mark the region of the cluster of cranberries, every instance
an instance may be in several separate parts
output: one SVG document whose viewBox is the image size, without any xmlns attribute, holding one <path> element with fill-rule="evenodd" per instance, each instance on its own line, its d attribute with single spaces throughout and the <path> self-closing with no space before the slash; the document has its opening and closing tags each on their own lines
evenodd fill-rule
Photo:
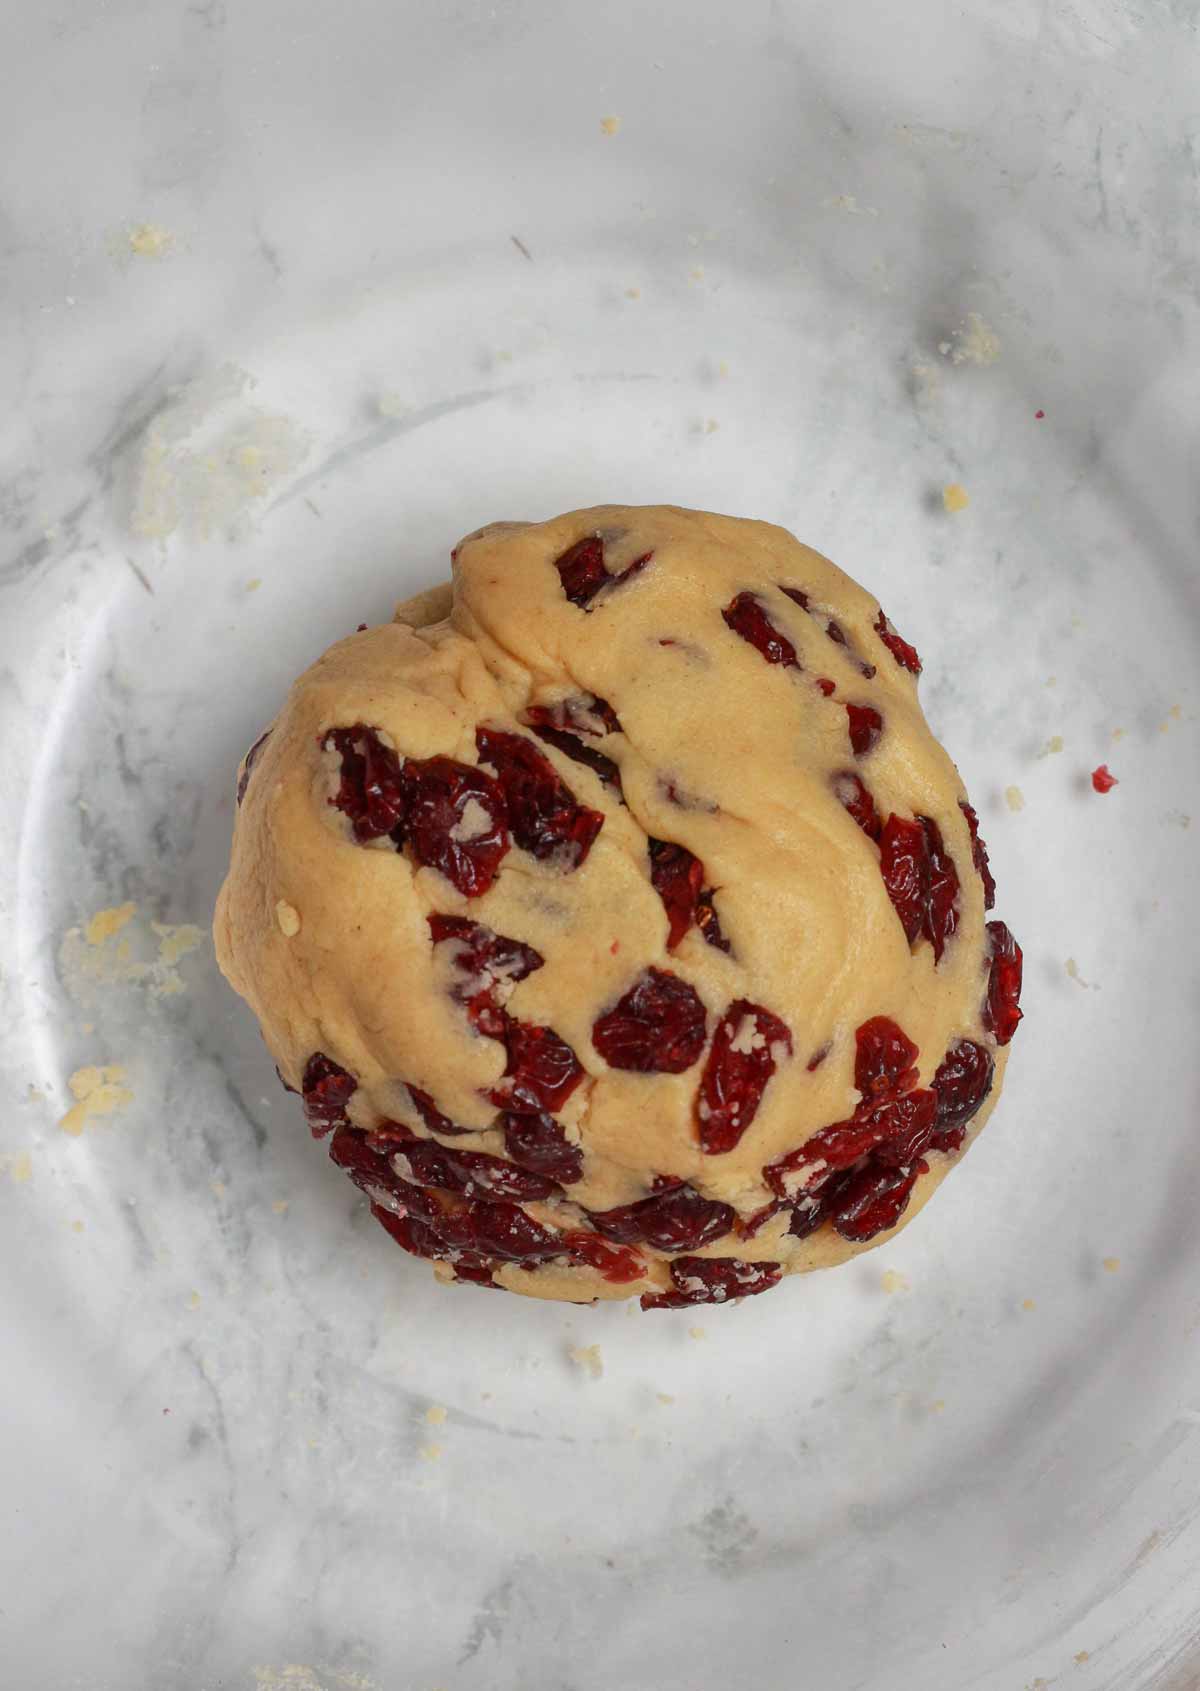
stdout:
<svg viewBox="0 0 1200 1691">
<path fill-rule="evenodd" d="M 641 1298 L 648 1309 L 727 1301 L 767 1290 L 781 1278 L 781 1264 L 693 1254 L 723 1238 L 749 1237 L 781 1211 L 793 1236 L 805 1237 L 827 1222 L 847 1240 L 860 1243 L 897 1224 L 931 1152 L 955 1153 L 993 1084 L 991 1051 L 963 1038 L 947 1049 L 928 1087 L 917 1086 L 918 1048 L 892 1019 L 874 1016 L 856 1030 L 855 1083 L 861 1099 L 849 1119 L 831 1124 L 761 1172 L 774 1200 L 749 1221 L 680 1180 L 656 1176 L 646 1197 L 566 1227 L 533 1218 L 524 1205 L 563 1198 L 583 1174 L 583 1152 L 555 1116 L 585 1077 L 577 1055 L 552 1028 L 520 1021 L 505 1006 L 512 987 L 544 964 L 539 952 L 464 916 L 430 915 L 431 944 L 448 947 L 453 993 L 474 1030 L 504 1047 L 505 1071 L 488 1094 L 506 1156 L 453 1147 L 464 1133 L 423 1089 L 409 1085 L 411 1100 L 432 1138 L 389 1120 L 364 1133 L 349 1120 L 356 1078 L 322 1052 L 311 1055 L 303 1076 L 304 1108 L 315 1137 L 331 1135 L 330 1154 L 371 1200 L 372 1212 L 405 1250 L 449 1264 L 455 1277 L 488 1285 L 504 1263 L 530 1270 L 551 1261 L 589 1266 L 614 1282 L 635 1282 L 647 1269 L 640 1245 L 669 1256 L 670 1291 Z M 534 738 L 481 724 L 476 733 L 477 765 L 443 757 L 403 759 L 367 724 L 330 729 L 321 744 L 339 760 L 334 804 L 362 844 L 383 840 L 443 874 L 468 899 L 487 891 L 514 846 L 571 873 L 585 862 L 606 817 L 579 802 L 536 743 L 539 739 L 587 768 L 623 803 L 619 764 L 597 744 L 622 730 L 608 702 L 584 693 L 552 707 L 530 707 L 524 719 Z M 692 985 L 668 968 L 650 967 L 593 1023 L 592 1044 L 610 1068 L 681 1075 L 705 1058 L 695 1093 L 696 1140 L 708 1155 L 733 1151 L 749 1128 L 776 1067 L 793 1053 L 792 1030 L 770 1009 L 741 998 L 730 1003 L 710 1035 L 704 1006 Z M 884 884 L 909 944 L 929 942 L 936 966 L 958 927 L 960 880 L 937 824 L 928 816 L 882 818 L 859 769 L 848 767 L 833 777 L 835 795 L 877 849 Z M 672 954 L 693 926 L 708 943 L 729 953 L 702 862 L 678 843 L 651 838 L 646 871 L 668 916 L 667 951 Z M 1004 923 L 989 921 L 990 963 L 981 1019 L 999 1046 L 1009 1042 L 1020 1018 L 1021 951 Z M 587 535 L 556 560 L 567 600 L 589 614 L 652 560 L 648 552 L 617 575 L 607 571 L 601 537 Z M 743 591 L 723 611 L 724 622 L 773 666 L 803 672 L 795 646 L 776 625 L 764 595 Z M 850 754 L 862 766 L 886 729 L 881 711 L 863 700 L 843 700 Z M 781 585 L 780 591 L 821 623 L 867 683 L 877 669 L 802 588 Z M 874 630 L 897 664 L 918 675 L 920 660 L 880 611 Z M 962 803 L 988 909 L 995 889 L 974 810 Z M 246 759 L 238 796 L 243 796 L 261 740 Z M 820 696 L 833 701 L 837 685 L 818 676 Z"/>
</svg>

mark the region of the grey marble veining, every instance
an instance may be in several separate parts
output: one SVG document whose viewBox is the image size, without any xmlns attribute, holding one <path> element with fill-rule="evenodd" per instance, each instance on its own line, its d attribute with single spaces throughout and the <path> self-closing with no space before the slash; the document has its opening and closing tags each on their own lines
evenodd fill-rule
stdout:
<svg viewBox="0 0 1200 1691">
<path fill-rule="evenodd" d="M 1196 1111 L 1197 502 L 1195 469 L 1200 238 L 1197 15 L 1191 4 L 971 0 L 958 8 L 760 4 L 351 6 L 67 0 L 23 20 L 0 61 L 0 725 L 0 1246 L 6 1269 L 0 1457 L 0 1678 L 51 1691 L 703 1691 L 728 1683 L 888 1691 L 996 1691 L 1069 1681 L 1085 1691 L 1185 1691 L 1200 1675 L 1194 1595 L 1200 1574 Z M 737 1309 L 654 1318 L 445 1292 L 389 1245 L 279 1088 L 255 1028 L 218 977 L 206 928 L 229 844 L 235 767 L 298 671 L 334 639 L 444 574 L 450 545 L 479 523 L 601 501 L 667 499 L 782 520 L 872 586 L 925 655 L 924 703 L 977 801 L 1008 917 L 1025 944 L 1027 1016 L 995 1123 L 935 1204 L 884 1254 Z M 68 1135 L 69 1078 L 90 1065 L 120 1069 L 117 1107 Z M 129 901 L 136 913 L 96 946 L 88 920 Z M 601 1344 L 601 1380 L 569 1361 L 568 1347 Z M 1087 775 L 1104 761 L 1121 785 L 1101 801 Z M 948 516 L 941 492 L 956 480 L 972 503 Z"/>
</svg>

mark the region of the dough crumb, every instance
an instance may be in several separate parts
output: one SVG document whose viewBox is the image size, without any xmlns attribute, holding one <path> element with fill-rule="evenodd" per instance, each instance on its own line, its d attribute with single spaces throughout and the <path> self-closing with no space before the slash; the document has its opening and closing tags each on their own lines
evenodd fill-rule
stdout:
<svg viewBox="0 0 1200 1691">
<path fill-rule="evenodd" d="M 275 1214 L 282 1215 L 286 1213 L 290 1206 L 290 1200 L 284 1199 L 278 1199 L 272 1202 L 272 1209 Z"/>
<path fill-rule="evenodd" d="M 1021 1307 L 1026 1312 L 1033 1312 L 1036 1307 L 1035 1300 L 1031 1298 L 1024 1299 Z"/>
<path fill-rule="evenodd" d="M 193 1290 L 189 1297 L 187 1307 L 191 1310 L 197 1309 L 201 1303 L 201 1294 L 197 1291 Z"/>
<path fill-rule="evenodd" d="M 641 293 L 640 288 L 634 287 L 630 287 L 625 290 L 625 298 L 632 300 L 636 300 L 640 298 Z"/>
<path fill-rule="evenodd" d="M 84 1221 L 80 1219 L 72 1220 L 71 1226 L 73 1231 L 77 1233 L 81 1233 L 85 1231 L 85 1225 Z"/>
<path fill-rule="evenodd" d="M 930 1412 L 934 1414 L 940 1414 L 944 1412 L 946 1407 L 946 1401 L 942 1399 L 937 1399 L 930 1406 Z"/>
<path fill-rule="evenodd" d="M 1005 788 L 1005 799 L 1008 809 L 1015 813 L 1022 811 L 1025 806 L 1024 796 L 1020 788 L 1014 784 Z"/>
<path fill-rule="evenodd" d="M 1114 1256 L 1108 1256 L 1103 1259 L 1102 1265 L 1105 1271 L 1109 1273 L 1116 1273 L 1121 1268 L 1121 1258 Z"/>
<path fill-rule="evenodd" d="M 99 910 L 88 921 L 84 930 L 84 937 L 90 946 L 99 946 L 126 926 L 136 912 L 137 906 L 131 901 L 121 905 Z"/>
<path fill-rule="evenodd" d="M 399 393 L 390 390 L 380 393 L 376 400 L 376 408 L 380 416 L 389 420 L 395 419 L 404 415 L 407 408 L 404 399 Z"/>
<path fill-rule="evenodd" d="M 32 1158 L 28 1151 L 0 1154 L 0 1177 L 6 1175 L 15 1183 L 23 1183 L 31 1180 L 33 1171 Z"/>
<path fill-rule="evenodd" d="M 1055 735 L 1048 740 L 1042 750 L 1038 755 L 1041 758 L 1060 753 L 1064 748 L 1064 741 L 1062 735 Z"/>
<path fill-rule="evenodd" d="M 275 910 L 278 925 L 285 938 L 293 938 L 299 933 L 301 926 L 301 919 L 298 911 L 286 901 L 281 899 L 276 904 Z"/>
<path fill-rule="evenodd" d="M 621 118 L 616 115 L 609 115 L 600 120 L 601 132 L 607 136 L 614 136 L 619 132 L 621 125 Z"/>
<path fill-rule="evenodd" d="M 656 1393 L 657 1401 L 665 1405 L 672 1405 L 677 1401 L 674 1395 L 662 1392 Z"/>
<path fill-rule="evenodd" d="M 128 247 L 135 256 L 158 259 L 164 256 L 174 248 L 174 237 L 165 227 L 151 223 L 144 223 L 130 229 L 128 233 Z"/>
<path fill-rule="evenodd" d="M 1086 1650 L 1081 1650 L 1074 1655 L 1074 1660 L 1077 1664 L 1082 1665 L 1090 1660 L 1090 1653 Z"/>
<path fill-rule="evenodd" d="M 882 1290 L 888 1295 L 900 1292 L 907 1292 L 912 1288 L 907 1276 L 898 1270 L 888 1269 L 881 1274 L 880 1281 Z"/>
<path fill-rule="evenodd" d="M 707 1338 L 707 1330 L 702 1326 L 693 1326 L 689 1328 L 689 1336 L 694 1340 L 702 1340 Z"/>
<path fill-rule="evenodd" d="M 967 508 L 970 502 L 970 497 L 965 488 L 959 483 L 950 483 L 943 488 L 942 497 L 943 507 L 949 513 L 957 513 Z"/>
<path fill-rule="evenodd" d="M 599 1343 L 584 1347 L 568 1347 L 568 1355 L 571 1360 L 588 1372 L 593 1379 L 600 1379 L 603 1374 L 603 1362 Z"/>
<path fill-rule="evenodd" d="M 440 1459 L 444 1448 L 438 1443 L 430 1443 L 421 1446 L 419 1452 L 422 1459 L 428 1462 L 434 1462 Z"/>
<path fill-rule="evenodd" d="M 1111 738 L 1115 741 L 1119 741 L 1124 737 L 1126 730 L 1122 727 L 1117 727 L 1112 730 Z"/>
<path fill-rule="evenodd" d="M 125 1085 L 126 1071 L 122 1065 L 82 1066 L 69 1077 L 68 1086 L 76 1102 L 59 1120 L 59 1127 L 70 1136 L 79 1136 L 89 1120 L 112 1115 L 132 1102 L 133 1094 Z"/>
<path fill-rule="evenodd" d="M 854 195 L 845 194 L 828 197 L 824 202 L 825 207 L 844 211 L 850 215 L 863 215 L 871 217 L 878 217 L 879 213 L 877 208 L 859 203 Z"/>
<path fill-rule="evenodd" d="M 968 312 L 964 326 L 954 332 L 951 360 L 954 365 L 970 364 L 981 367 L 993 365 L 1000 356 L 1001 344 L 998 336 L 978 312 Z M 942 343 L 942 351 L 947 343 Z"/>
<path fill-rule="evenodd" d="M 434 1404 L 429 1406 L 425 1412 L 425 1421 L 431 1425 L 441 1425 L 446 1423 L 448 1412 L 444 1405 Z"/>
<path fill-rule="evenodd" d="M 1076 961 L 1073 957 L 1068 957 L 1064 965 L 1066 974 L 1082 988 L 1090 990 L 1098 990 L 1097 986 L 1085 980 L 1080 973 Z"/>
</svg>

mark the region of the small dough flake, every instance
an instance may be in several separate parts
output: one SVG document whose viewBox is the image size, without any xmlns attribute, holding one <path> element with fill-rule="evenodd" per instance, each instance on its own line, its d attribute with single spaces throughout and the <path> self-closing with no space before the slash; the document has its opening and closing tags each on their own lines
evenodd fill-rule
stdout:
<svg viewBox="0 0 1200 1691">
<path fill-rule="evenodd" d="M 600 1344 L 594 1344 L 586 1347 L 568 1347 L 568 1355 L 571 1360 L 589 1373 L 594 1380 L 602 1377 L 604 1370 Z"/>
<path fill-rule="evenodd" d="M 959 483 L 950 483 L 943 488 L 942 497 L 943 506 L 946 512 L 953 513 L 961 512 L 967 508 L 970 502 L 970 497 L 964 486 Z"/>
<path fill-rule="evenodd" d="M 1025 800 L 1021 788 L 1016 785 L 1009 785 L 1005 790 L 1005 801 L 1010 812 L 1019 813 L 1025 808 Z"/>
<path fill-rule="evenodd" d="M 81 1067 L 69 1077 L 68 1086 L 76 1102 L 59 1120 L 60 1129 L 71 1136 L 81 1135 L 90 1120 L 112 1116 L 133 1101 L 133 1093 L 125 1084 L 127 1070 L 120 1064 Z"/>
<path fill-rule="evenodd" d="M 620 131 L 622 119 L 616 115 L 604 116 L 600 121 L 600 129 L 605 136 L 614 136 Z"/>
<path fill-rule="evenodd" d="M 120 905 L 97 911 L 88 921 L 84 930 L 84 937 L 90 946 L 99 946 L 122 930 L 136 914 L 137 904 L 131 901 Z"/>
<path fill-rule="evenodd" d="M 275 907 L 276 917 L 279 928 L 285 938 L 294 938 L 301 930 L 301 920 L 299 912 L 287 900 L 279 899 Z"/>
</svg>

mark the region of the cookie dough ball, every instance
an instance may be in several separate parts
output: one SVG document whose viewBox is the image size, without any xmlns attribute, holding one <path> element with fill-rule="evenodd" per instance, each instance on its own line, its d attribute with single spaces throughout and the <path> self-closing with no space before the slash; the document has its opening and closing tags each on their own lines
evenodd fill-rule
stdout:
<svg viewBox="0 0 1200 1691">
<path fill-rule="evenodd" d="M 453 584 L 400 607 L 395 622 L 339 641 L 295 685 L 280 715 L 242 764 L 231 868 L 216 913 L 220 966 L 254 1010 L 284 1082 L 302 1093 L 308 1120 L 400 1246 L 432 1261 L 439 1277 L 571 1302 L 638 1295 L 647 1309 L 726 1301 L 772 1288 L 783 1275 L 831 1265 L 889 1237 L 925 1203 L 994 1105 L 1018 1011 L 1021 953 L 1003 923 L 986 919 L 993 891 L 984 847 L 956 768 L 930 733 L 917 700 L 918 659 L 867 591 L 777 526 L 667 507 L 598 507 L 539 524 L 497 523 L 466 538 L 453 553 Z"/>
</svg>

